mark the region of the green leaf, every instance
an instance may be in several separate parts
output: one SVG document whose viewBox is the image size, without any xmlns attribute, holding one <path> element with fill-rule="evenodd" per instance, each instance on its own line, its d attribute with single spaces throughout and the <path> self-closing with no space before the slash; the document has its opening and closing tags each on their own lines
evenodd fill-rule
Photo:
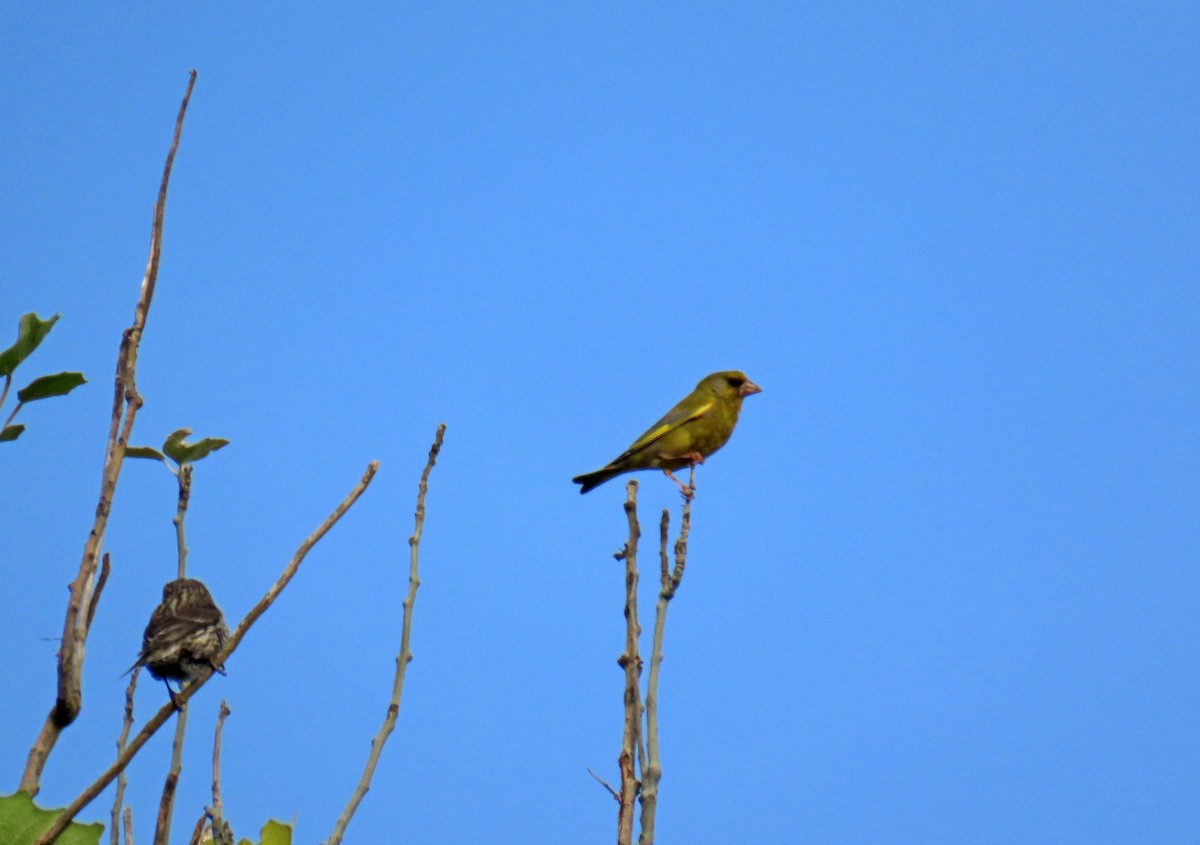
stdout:
<svg viewBox="0 0 1200 845">
<path fill-rule="evenodd" d="M 292 837 L 292 826 L 275 820 L 270 820 L 265 823 L 260 832 L 261 840 L 261 845 L 291 845 Z"/>
<path fill-rule="evenodd" d="M 66 395 L 79 386 L 87 382 L 80 372 L 61 372 L 57 374 L 40 377 L 31 382 L 17 393 L 18 400 L 23 403 L 53 397 Z"/>
<path fill-rule="evenodd" d="M 24 424 L 14 424 L 5 427 L 0 432 L 0 442 L 11 441 L 16 440 L 25 429 Z"/>
<path fill-rule="evenodd" d="M 17 341 L 11 346 L 0 353 L 0 376 L 10 375 L 19 363 L 35 350 L 59 318 L 57 313 L 45 321 L 40 320 L 35 313 L 31 312 L 20 317 Z"/>
<path fill-rule="evenodd" d="M 22 791 L 13 795 L 0 797 L 0 843 L 7 845 L 27 845 L 48 829 L 61 811 L 57 809 L 45 809 L 37 807 L 30 796 Z M 105 827 L 100 823 L 83 824 L 73 821 L 55 840 L 55 845 L 97 845 Z"/>
<path fill-rule="evenodd" d="M 180 428 L 168 435 L 164 441 L 162 451 L 178 463 L 179 459 L 176 455 L 186 449 L 184 442 L 185 438 L 192 433 L 190 429 L 186 428 Z"/>
<path fill-rule="evenodd" d="M 126 448 L 125 453 L 126 457 L 152 459 L 161 461 L 164 460 L 163 454 L 154 448 L 145 446 L 132 446 Z"/>
<path fill-rule="evenodd" d="M 212 452 L 228 445 L 229 441 L 221 438 L 205 438 L 192 444 L 184 442 L 186 437 L 191 434 L 190 429 L 182 428 L 170 434 L 164 442 L 162 451 L 179 465 L 195 462 L 205 457 Z"/>
</svg>

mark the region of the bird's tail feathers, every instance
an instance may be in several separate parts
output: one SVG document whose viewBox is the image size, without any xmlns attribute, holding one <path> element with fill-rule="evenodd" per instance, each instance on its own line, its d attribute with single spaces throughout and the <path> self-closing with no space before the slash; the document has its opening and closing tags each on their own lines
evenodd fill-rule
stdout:
<svg viewBox="0 0 1200 845">
<path fill-rule="evenodd" d="M 572 479 L 573 483 L 577 483 L 581 485 L 580 493 L 584 494 L 611 479 L 621 474 L 623 470 L 617 469 L 610 466 L 591 472 L 580 475 Z"/>
</svg>

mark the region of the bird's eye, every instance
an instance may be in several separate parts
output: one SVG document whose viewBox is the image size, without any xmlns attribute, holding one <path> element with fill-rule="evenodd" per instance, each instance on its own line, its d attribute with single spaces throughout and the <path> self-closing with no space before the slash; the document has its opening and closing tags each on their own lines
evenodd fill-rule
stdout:
<svg viewBox="0 0 1200 845">
<path fill-rule="evenodd" d="M 728 378 L 727 380 L 730 385 L 734 387 L 740 387 L 744 384 L 745 380 L 740 378 L 732 377 L 734 378 Z"/>
</svg>

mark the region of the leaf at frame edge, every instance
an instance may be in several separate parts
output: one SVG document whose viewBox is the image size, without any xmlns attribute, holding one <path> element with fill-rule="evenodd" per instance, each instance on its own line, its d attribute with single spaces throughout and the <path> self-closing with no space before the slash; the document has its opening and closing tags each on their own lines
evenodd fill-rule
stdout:
<svg viewBox="0 0 1200 845">
<path fill-rule="evenodd" d="M 24 424 L 12 424 L 0 430 L 0 442 L 15 441 L 25 429 Z"/>
<path fill-rule="evenodd" d="M 267 821 L 263 826 L 260 832 L 261 841 L 261 845 L 291 845 L 292 839 L 292 826 L 272 819 Z"/>
<path fill-rule="evenodd" d="M 7 845 L 27 845 L 48 829 L 60 813 L 60 809 L 39 808 L 27 793 L 18 792 L 12 795 L 0 796 L 0 841 Z M 72 821 L 55 840 L 55 845 L 97 845 L 105 826 L 98 822 L 87 824 Z"/>
</svg>

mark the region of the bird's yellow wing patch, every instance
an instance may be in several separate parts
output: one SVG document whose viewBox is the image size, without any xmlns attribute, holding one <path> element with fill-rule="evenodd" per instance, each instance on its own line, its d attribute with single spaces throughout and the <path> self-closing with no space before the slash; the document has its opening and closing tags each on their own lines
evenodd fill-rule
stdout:
<svg viewBox="0 0 1200 845">
<path fill-rule="evenodd" d="M 669 414 L 635 441 L 624 454 L 626 456 L 645 448 L 671 431 L 686 423 L 699 418 L 709 411 L 715 403 L 715 399 L 711 398 L 684 415 Z"/>
</svg>

